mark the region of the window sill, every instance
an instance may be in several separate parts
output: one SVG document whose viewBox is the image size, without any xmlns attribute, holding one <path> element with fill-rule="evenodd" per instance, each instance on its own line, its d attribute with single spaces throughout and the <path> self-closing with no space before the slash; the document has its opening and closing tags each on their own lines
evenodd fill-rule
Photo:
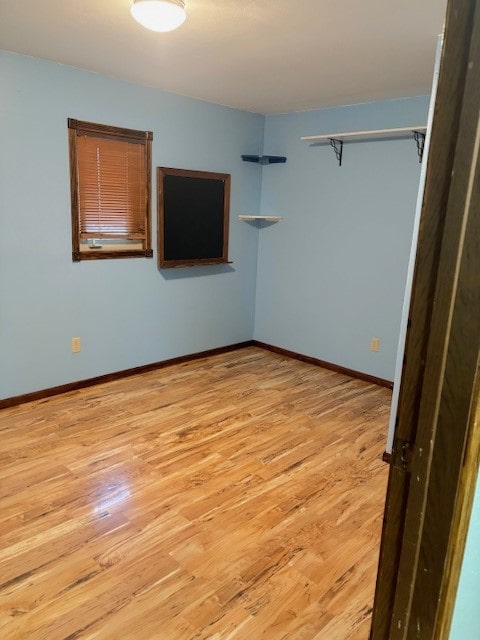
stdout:
<svg viewBox="0 0 480 640">
<path fill-rule="evenodd" d="M 126 250 L 118 251 L 120 250 L 110 251 L 101 249 L 89 252 L 80 251 L 72 253 L 72 258 L 74 262 L 78 262 L 86 260 L 93 260 L 131 258 L 139 258 L 143 257 L 148 258 L 153 258 L 153 249 L 143 250 Z"/>
</svg>

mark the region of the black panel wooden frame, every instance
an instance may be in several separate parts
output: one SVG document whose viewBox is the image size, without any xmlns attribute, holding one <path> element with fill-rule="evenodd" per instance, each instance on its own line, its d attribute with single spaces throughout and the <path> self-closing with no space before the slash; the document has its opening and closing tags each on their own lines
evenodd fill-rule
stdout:
<svg viewBox="0 0 480 640">
<path fill-rule="evenodd" d="M 230 212 L 230 192 L 231 176 L 230 174 L 163 167 L 157 167 L 157 205 L 158 227 L 158 268 L 171 268 L 220 264 L 229 264 L 228 257 L 229 222 Z M 223 234 L 223 248 L 221 257 L 197 259 L 173 260 L 169 260 L 165 258 L 165 217 L 164 194 L 164 176 L 174 176 L 216 180 L 224 182 Z"/>
</svg>

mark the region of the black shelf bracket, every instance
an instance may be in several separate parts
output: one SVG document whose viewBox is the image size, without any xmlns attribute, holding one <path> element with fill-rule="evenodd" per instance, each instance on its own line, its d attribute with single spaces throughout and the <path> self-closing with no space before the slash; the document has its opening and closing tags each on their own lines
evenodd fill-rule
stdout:
<svg viewBox="0 0 480 640">
<path fill-rule="evenodd" d="M 422 163 L 425 141 L 425 133 L 418 131 L 413 131 L 414 137 L 414 139 L 416 143 L 418 156 L 419 158 L 419 163 Z"/>
<path fill-rule="evenodd" d="M 340 167 L 342 165 L 343 145 L 343 141 L 341 140 L 331 138 L 330 140 L 330 144 L 334 151 Z"/>
</svg>

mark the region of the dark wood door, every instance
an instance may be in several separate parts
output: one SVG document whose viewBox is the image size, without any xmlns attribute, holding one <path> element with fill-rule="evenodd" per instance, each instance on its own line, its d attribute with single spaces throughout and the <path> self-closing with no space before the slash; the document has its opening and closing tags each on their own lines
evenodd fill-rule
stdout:
<svg viewBox="0 0 480 640">
<path fill-rule="evenodd" d="M 480 91 L 480 0 L 449 0 L 446 26 L 424 196 L 394 445 L 391 462 L 371 634 L 371 640 L 434 639 L 445 563 L 467 434 L 480 345 L 480 275 L 479 179 L 478 161 L 480 132 L 479 121 Z"/>
</svg>

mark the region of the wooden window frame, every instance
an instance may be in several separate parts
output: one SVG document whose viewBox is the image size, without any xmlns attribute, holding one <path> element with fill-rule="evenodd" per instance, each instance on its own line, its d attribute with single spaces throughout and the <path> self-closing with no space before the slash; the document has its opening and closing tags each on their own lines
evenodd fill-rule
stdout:
<svg viewBox="0 0 480 640">
<path fill-rule="evenodd" d="M 71 200 L 72 242 L 72 258 L 74 262 L 89 260 L 126 258 L 145 257 L 149 258 L 153 257 L 151 230 L 151 142 L 153 138 L 153 132 L 129 129 L 89 122 L 68 118 L 70 173 Z M 145 237 L 143 249 L 131 249 L 101 250 L 88 252 L 80 251 L 80 224 L 79 189 L 77 138 L 81 135 L 118 141 L 143 144 L 145 152 L 146 175 Z"/>
</svg>

